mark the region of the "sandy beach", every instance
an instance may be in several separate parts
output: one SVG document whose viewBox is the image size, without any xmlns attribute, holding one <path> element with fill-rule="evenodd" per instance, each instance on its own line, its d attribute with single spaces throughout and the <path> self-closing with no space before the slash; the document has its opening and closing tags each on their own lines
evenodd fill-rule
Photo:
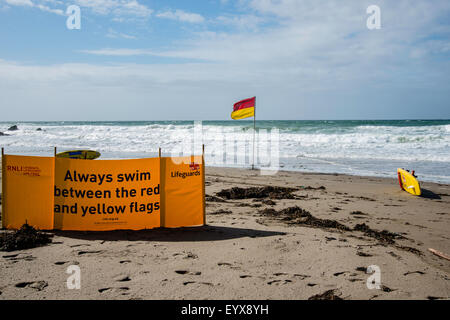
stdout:
<svg viewBox="0 0 450 320">
<path fill-rule="evenodd" d="M 54 232 L 53 242 L 49 245 L 32 249 L 0 253 L 0 299 L 307 299 L 330 290 L 341 299 L 450 299 L 450 262 L 432 254 L 428 249 L 433 248 L 448 254 L 450 250 L 450 185 L 423 182 L 424 197 L 415 197 L 399 189 L 396 179 L 292 172 L 280 172 L 273 176 L 260 176 L 259 171 L 208 167 L 206 174 L 207 210 L 207 226 L 195 228 L 105 232 Z M 220 192 L 235 187 L 245 188 L 269 186 L 295 188 L 292 192 L 273 192 L 261 198 L 228 199 L 229 192 Z M 81 290 L 70 290 L 66 288 L 67 268 L 71 265 L 78 265 L 81 270 Z M 371 265 L 379 266 L 381 274 L 381 289 L 368 289 L 366 268 Z"/>
</svg>

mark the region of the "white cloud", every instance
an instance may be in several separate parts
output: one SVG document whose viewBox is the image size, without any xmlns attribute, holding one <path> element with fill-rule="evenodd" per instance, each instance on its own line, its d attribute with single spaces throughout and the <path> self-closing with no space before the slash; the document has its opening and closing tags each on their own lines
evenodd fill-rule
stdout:
<svg viewBox="0 0 450 320">
<path fill-rule="evenodd" d="M 6 1 L 9 5 L 18 6 L 23 6 L 36 8 L 41 10 L 42 11 L 53 13 L 59 15 L 64 15 L 64 14 L 63 10 L 55 8 L 52 8 L 46 5 L 44 5 L 40 3 L 34 3 L 30 0 L 6 0 Z M 55 0 L 39 0 L 42 2 L 50 2 L 54 4 L 60 4 L 60 2 Z"/>
<path fill-rule="evenodd" d="M 169 11 L 171 10 L 167 11 L 161 12 L 156 15 L 159 18 L 163 18 L 173 20 L 177 20 L 182 22 L 195 23 L 201 23 L 205 21 L 205 19 L 202 15 L 195 13 L 191 13 L 181 10 Z"/>
<path fill-rule="evenodd" d="M 157 54 L 149 50 L 143 49 L 121 49 L 107 48 L 103 48 L 105 49 L 91 50 L 82 50 L 79 52 L 96 55 L 111 56 L 129 56 L 148 55 L 157 55 Z"/>
<path fill-rule="evenodd" d="M 109 28 L 106 36 L 110 38 L 116 38 L 133 39 L 138 39 L 136 38 L 138 37 L 134 36 L 119 32 L 116 31 L 111 28 Z"/>
<path fill-rule="evenodd" d="M 29 0 L 6 0 L 6 4 L 7 3 L 11 5 L 18 6 L 28 6 L 32 7 L 33 5 L 33 3 Z"/>
<path fill-rule="evenodd" d="M 104 15 L 111 14 L 114 16 L 134 16 L 138 17 L 145 18 L 149 17 L 154 11 L 145 5 L 141 4 L 136 0 L 75 0 L 75 3 L 81 7 L 87 8 L 91 9 L 94 13 Z"/>
</svg>

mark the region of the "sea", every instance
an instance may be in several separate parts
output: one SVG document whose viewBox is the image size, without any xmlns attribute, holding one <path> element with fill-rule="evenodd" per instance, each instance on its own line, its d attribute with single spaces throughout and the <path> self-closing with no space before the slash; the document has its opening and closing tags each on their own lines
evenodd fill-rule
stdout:
<svg viewBox="0 0 450 320">
<path fill-rule="evenodd" d="M 396 178 L 396 168 L 403 168 L 415 171 L 421 181 L 427 181 L 450 184 L 450 120 L 322 120 L 318 121 L 287 120 L 283 121 L 256 121 L 256 167 L 258 167 L 258 153 L 265 137 L 270 137 L 263 149 L 276 155 L 278 170 L 325 173 L 332 173 Z M 250 167 L 254 160 L 251 151 L 253 147 L 253 120 L 235 121 L 130 121 L 84 122 L 55 121 L 51 122 L 0 122 L 0 131 L 8 135 L 0 136 L 0 146 L 4 147 L 7 154 L 53 156 L 55 146 L 59 152 L 76 149 L 87 149 L 96 150 L 102 153 L 101 159 L 125 159 L 157 156 L 160 147 L 164 155 L 176 155 L 183 151 L 190 150 L 194 153 L 201 153 L 197 146 L 205 144 L 205 160 L 207 165 L 234 167 Z M 237 140 L 244 136 L 245 148 L 233 147 L 227 141 Z M 233 157 L 224 156 L 225 162 L 216 160 L 228 152 L 237 154 Z M 239 153 L 245 154 L 245 161 L 231 161 L 243 155 Z M 18 131 L 8 131 L 9 126 L 17 125 Z M 199 131 L 202 141 L 198 143 Z"/>
</svg>

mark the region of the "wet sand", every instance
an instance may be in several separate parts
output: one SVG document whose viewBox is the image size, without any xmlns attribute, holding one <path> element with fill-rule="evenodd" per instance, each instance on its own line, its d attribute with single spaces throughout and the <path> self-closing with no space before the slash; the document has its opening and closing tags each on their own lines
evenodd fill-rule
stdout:
<svg viewBox="0 0 450 320">
<path fill-rule="evenodd" d="M 10 252 L 0 252 L 0 299 L 307 299 L 332 289 L 335 296 L 345 299 L 450 299 L 450 262 L 432 254 L 428 247 L 450 254 L 450 185 L 423 183 L 424 197 L 415 197 L 401 191 L 395 179 L 287 172 L 280 172 L 273 176 L 261 176 L 258 171 L 223 168 L 207 168 L 206 184 L 207 202 L 207 226 L 172 230 L 123 231 L 100 233 L 78 232 L 54 232 L 53 243 L 44 247 Z M 272 186 L 296 188 L 290 195 L 271 194 L 263 198 L 229 199 L 217 195 L 220 191 L 234 187 L 246 188 Z M 70 290 L 66 288 L 67 268 L 71 265 L 78 265 L 81 270 L 81 290 Z M 366 283 L 369 276 L 365 271 L 369 265 L 379 266 L 381 273 L 381 289 L 368 289 Z M 285 209 L 297 206 L 311 215 L 291 215 Z"/>
</svg>

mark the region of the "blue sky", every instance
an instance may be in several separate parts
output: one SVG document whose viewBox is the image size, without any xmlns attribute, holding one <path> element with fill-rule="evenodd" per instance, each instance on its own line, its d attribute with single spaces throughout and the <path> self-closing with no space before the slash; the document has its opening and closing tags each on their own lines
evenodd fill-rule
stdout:
<svg viewBox="0 0 450 320">
<path fill-rule="evenodd" d="M 2 120 L 184 120 L 229 119 L 233 103 L 243 98 L 257 96 L 258 119 L 359 119 L 450 118 L 450 2 L 446 0 L 371 1 L 327 0 L 200 0 L 192 1 L 170 0 L 0 0 L 0 104 Z M 81 8 L 81 30 L 69 30 L 66 26 L 66 8 L 74 4 Z M 368 30 L 366 7 L 374 4 L 381 8 L 381 30 Z"/>
</svg>

